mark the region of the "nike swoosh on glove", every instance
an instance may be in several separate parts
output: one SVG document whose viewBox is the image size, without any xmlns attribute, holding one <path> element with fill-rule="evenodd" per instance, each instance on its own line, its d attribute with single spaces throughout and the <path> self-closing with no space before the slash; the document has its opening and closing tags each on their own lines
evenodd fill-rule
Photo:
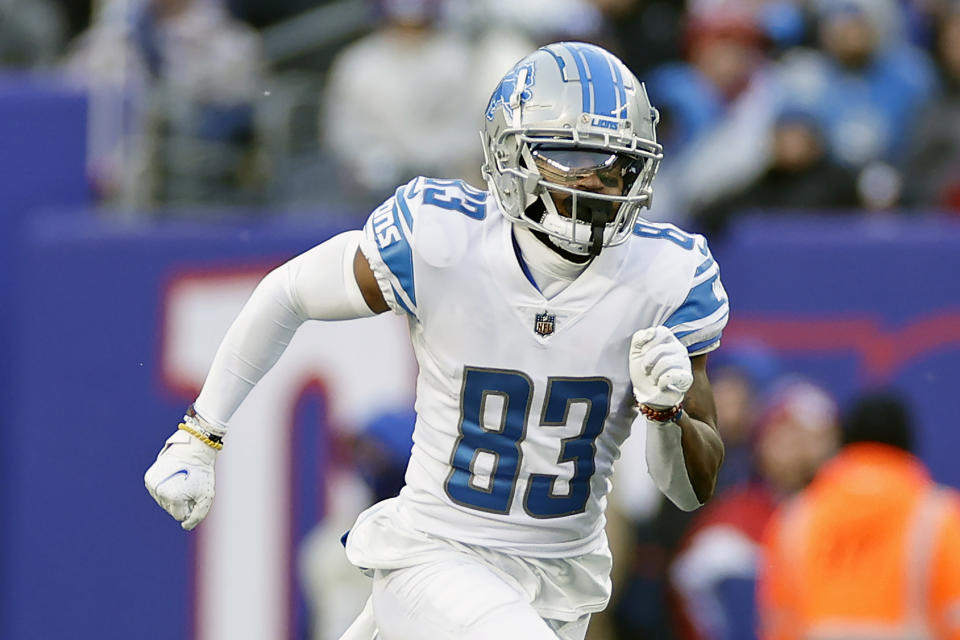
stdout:
<svg viewBox="0 0 960 640">
<path fill-rule="evenodd" d="M 673 407 L 680 403 L 693 383 L 692 367 L 687 350 L 666 326 L 660 326 L 639 330 L 632 336 L 629 352 L 629 369 L 634 388 L 634 394 L 638 403 L 657 409 Z"/>
<path fill-rule="evenodd" d="M 156 460 L 147 470 L 144 477 L 145 486 L 154 500 L 187 530 L 191 530 L 205 518 L 212 504 L 215 493 L 215 482 L 214 465 L 217 451 L 185 431 L 179 430 L 167 439 Z"/>
</svg>

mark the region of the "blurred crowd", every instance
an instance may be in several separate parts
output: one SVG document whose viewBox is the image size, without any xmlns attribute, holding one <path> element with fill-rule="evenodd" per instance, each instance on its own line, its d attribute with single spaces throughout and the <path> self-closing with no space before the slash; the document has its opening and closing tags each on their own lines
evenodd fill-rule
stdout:
<svg viewBox="0 0 960 640">
<path fill-rule="evenodd" d="M 104 203 L 146 209 L 229 207 L 264 210 L 320 210 L 362 217 L 400 183 L 419 173 L 480 183 L 479 118 L 493 85 L 513 62 L 539 44 L 560 39 L 590 40 L 614 50 L 645 82 L 661 117 L 659 133 L 665 152 L 649 217 L 720 234 L 733 218 L 755 211 L 845 211 L 960 210 L 960 5 L 956 0 L 372 0 L 89 0 L 0 0 L 0 66 L 55 69 L 89 90 L 91 98 L 89 175 Z"/>
</svg>

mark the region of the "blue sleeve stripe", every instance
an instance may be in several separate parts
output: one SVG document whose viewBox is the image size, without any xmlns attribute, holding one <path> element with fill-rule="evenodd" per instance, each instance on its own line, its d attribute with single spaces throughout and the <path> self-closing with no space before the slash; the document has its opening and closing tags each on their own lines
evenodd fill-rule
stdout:
<svg viewBox="0 0 960 640">
<path fill-rule="evenodd" d="M 720 333 L 727 323 L 729 319 L 729 309 L 726 305 L 716 313 L 701 321 L 678 325 L 677 327 L 672 328 L 674 334 L 682 343 L 687 344 L 699 341 L 716 334 Z"/>
<path fill-rule="evenodd" d="M 416 317 L 416 315 L 407 305 L 404 301 L 402 296 L 398 293 L 395 287 L 391 286 L 394 294 L 394 298 L 397 303 L 401 306 L 408 315 Z"/>
<path fill-rule="evenodd" d="M 697 246 L 702 255 L 707 258 L 711 258 L 711 253 L 709 249 L 707 241 L 705 237 L 701 235 L 697 235 Z"/>
<path fill-rule="evenodd" d="M 720 275 L 716 275 L 691 289 L 687 297 L 677 310 L 670 316 L 664 324 L 669 328 L 709 317 L 726 304 L 726 299 L 718 300 L 713 291 L 714 284 Z"/>
<path fill-rule="evenodd" d="M 675 336 L 682 344 L 687 345 L 702 341 L 719 335 L 728 322 L 729 316 L 727 309 L 725 309 L 719 314 L 715 314 L 711 317 L 711 321 L 700 324 L 696 327 L 688 330 L 680 331 L 674 333 Z M 680 325 L 688 327 L 690 325 Z"/>
<path fill-rule="evenodd" d="M 701 331 L 709 327 L 720 323 L 725 324 L 729 313 L 729 306 L 726 302 L 712 314 L 706 317 L 693 320 L 670 327 L 676 335 L 688 335 L 692 331 Z"/>
<path fill-rule="evenodd" d="M 704 349 L 720 341 L 720 337 L 718 334 L 717 336 L 695 344 L 687 346 L 688 353 L 695 353 Z"/>
<path fill-rule="evenodd" d="M 402 291 L 415 307 L 416 303 L 412 249 L 405 235 L 401 232 L 397 240 L 379 250 L 384 263 L 397 280 Z M 401 225 L 398 214 L 398 207 L 394 206 L 392 210 L 396 224 Z"/>
<path fill-rule="evenodd" d="M 405 199 L 405 192 L 403 186 L 397 189 L 395 196 L 395 201 L 399 206 L 402 216 L 406 223 L 406 229 L 403 230 L 412 233 L 413 227 L 413 218 L 407 205 Z"/>
<path fill-rule="evenodd" d="M 694 277 L 700 276 L 702 274 L 715 264 L 714 258 L 709 258 L 701 264 L 697 269 L 694 275 Z"/>
<path fill-rule="evenodd" d="M 715 263 L 708 267 L 703 273 L 694 276 L 689 287 L 693 288 L 706 281 L 714 279 L 719 274 L 719 266 Z"/>
</svg>

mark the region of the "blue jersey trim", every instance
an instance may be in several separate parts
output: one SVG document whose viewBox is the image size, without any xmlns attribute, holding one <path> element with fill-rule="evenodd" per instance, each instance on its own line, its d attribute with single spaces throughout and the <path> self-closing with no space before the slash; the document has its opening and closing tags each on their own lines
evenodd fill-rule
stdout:
<svg viewBox="0 0 960 640">
<path fill-rule="evenodd" d="M 387 267 L 393 274 L 412 303 L 416 306 L 412 249 L 404 233 L 401 228 L 398 239 L 386 247 L 379 249 L 381 257 Z M 395 205 L 392 209 L 395 224 L 399 227 L 400 223 L 398 211 L 403 209 Z M 402 194 L 398 193 L 395 199 L 399 203 L 402 199 Z M 400 300 L 399 295 L 396 300 Z"/>
<path fill-rule="evenodd" d="M 530 271 L 528 266 L 523 258 L 515 236 L 511 229 L 511 238 L 514 251 L 522 271 L 527 279 L 539 293 L 540 290 Z"/>
<path fill-rule="evenodd" d="M 699 276 L 706 271 L 715 264 L 714 258 L 709 258 L 701 264 L 697 269 L 693 277 Z"/>
<path fill-rule="evenodd" d="M 405 191 L 403 187 L 397 189 L 395 196 L 395 201 L 399 206 L 402 214 L 411 232 L 413 231 L 413 218 L 405 201 Z"/>
<path fill-rule="evenodd" d="M 633 234 L 642 238 L 661 239 L 665 239 L 686 250 L 692 250 L 695 245 L 695 238 L 684 232 L 672 225 L 665 223 L 653 223 L 638 220 L 633 229 Z"/>
<path fill-rule="evenodd" d="M 396 288 L 391 285 L 391 288 L 393 291 L 394 298 L 399 305 L 403 308 L 405 312 L 412 316 L 416 316 L 407 305 L 403 301 L 403 300 L 397 291 Z"/>
<path fill-rule="evenodd" d="M 696 352 L 717 342 L 721 339 L 719 335 L 710 339 L 688 346 L 687 349 L 688 353 Z"/>
<path fill-rule="evenodd" d="M 719 273 L 691 289 L 687 297 L 681 305 L 665 322 L 665 326 L 672 327 L 686 323 L 705 319 L 717 311 L 727 303 L 726 299 L 718 300 L 713 292 L 713 288 L 719 277 Z"/>
</svg>

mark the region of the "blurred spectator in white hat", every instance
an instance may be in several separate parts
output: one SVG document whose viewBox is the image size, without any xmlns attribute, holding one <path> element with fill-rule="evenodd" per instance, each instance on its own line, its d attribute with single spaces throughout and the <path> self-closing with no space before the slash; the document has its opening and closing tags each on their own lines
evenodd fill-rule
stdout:
<svg viewBox="0 0 960 640">
<path fill-rule="evenodd" d="M 478 183 L 481 148 L 478 133 L 481 115 L 498 78 L 528 50 L 529 42 L 525 38 L 499 40 L 496 47 L 483 46 L 484 42 L 471 40 L 444 23 L 444 3 L 439 0 L 379 0 L 376 4 L 383 21 L 374 32 L 343 49 L 332 64 L 326 93 L 323 126 L 326 146 L 341 166 L 337 184 L 356 208 L 367 208 L 383 200 L 397 184 L 421 174 L 444 178 L 466 178 Z"/>
<path fill-rule="evenodd" d="M 773 125 L 780 93 L 766 53 L 767 39 L 753 12 L 737 4 L 724 3 L 689 15 L 685 36 L 686 61 L 666 64 L 647 75 L 647 85 L 652 103 L 660 110 L 662 121 L 657 135 L 664 147 L 664 159 L 657 177 L 657 190 L 649 215 L 651 219 L 683 222 L 694 211 L 749 184 L 766 166 L 770 154 L 769 132 Z"/>
</svg>

